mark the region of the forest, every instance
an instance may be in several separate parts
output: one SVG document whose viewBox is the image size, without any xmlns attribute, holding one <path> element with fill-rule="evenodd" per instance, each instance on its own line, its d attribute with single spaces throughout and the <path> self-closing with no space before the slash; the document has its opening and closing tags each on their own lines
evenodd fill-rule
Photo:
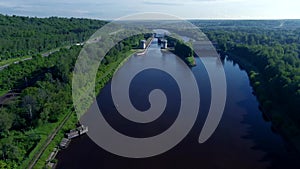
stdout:
<svg viewBox="0 0 300 169">
<path fill-rule="evenodd" d="M 2 91 L 9 90 L 20 91 L 7 103 L 1 105 L 0 116 L 0 168 L 27 168 L 31 160 L 38 151 L 45 141 L 50 133 L 55 129 L 68 114 L 72 114 L 70 118 L 59 133 L 52 146 L 55 147 L 62 137 L 64 132 L 74 128 L 77 122 L 77 118 L 73 108 L 71 84 L 72 80 L 72 74 L 76 60 L 83 46 L 72 45 L 69 49 L 63 48 L 58 51 L 51 54 L 47 57 L 42 57 L 40 53 L 32 54 L 33 59 L 21 62 L 18 64 L 12 64 L 6 68 L 0 71 L 0 87 Z M 135 51 L 131 51 L 138 45 L 140 40 L 144 38 L 143 35 L 137 35 L 126 39 L 120 42 L 108 52 L 106 56 L 102 61 L 97 74 L 96 89 L 99 92 L 102 87 L 110 80 L 112 75 L 120 63 L 127 57 Z M 63 23 L 70 28 L 74 27 L 73 23 L 81 22 L 82 19 L 49 18 L 40 20 L 47 23 L 53 23 L 52 20 Z M 43 168 L 45 164 L 45 160 L 49 155 L 51 150 L 47 150 L 37 164 L 37 168 Z M 95 25 L 95 29 L 104 22 L 102 21 L 84 20 L 82 22 L 89 22 Z M 89 32 L 85 32 L 86 36 L 94 32 L 89 27 Z M 11 17 L 5 16 L 9 19 L 20 19 L 23 17 Z M 78 31 L 74 37 L 82 35 Z M 17 24 L 28 24 L 21 21 Z M 54 33 L 53 37 L 60 36 Z M 10 40 L 15 41 L 14 36 Z M 48 27 L 54 29 L 53 25 Z M 25 20 L 30 20 L 30 18 L 25 18 Z M 56 29 L 60 29 L 59 24 Z M 48 36 L 51 37 L 51 32 Z"/>
<path fill-rule="evenodd" d="M 249 77 L 256 96 L 260 104 L 260 108 L 272 123 L 275 128 L 298 147 L 300 142 L 300 109 L 299 105 L 300 101 L 300 29 L 298 24 L 298 27 L 279 28 L 262 27 L 256 28 L 233 28 L 231 27 L 219 29 L 210 29 L 208 28 L 204 30 L 210 40 L 217 42 L 219 50 L 223 55 L 228 55 L 228 58 L 239 64 L 239 66 L 247 71 Z"/>
<path fill-rule="evenodd" d="M 56 17 L 44 18 L 29 17 L 19 16 L 6 16 L 0 14 L 0 61 L 6 60 L 11 58 L 15 58 L 23 56 L 33 55 L 66 45 L 72 45 L 83 42 L 88 38 L 97 30 L 107 22 L 98 20 L 87 19 L 71 18 L 60 18 Z"/>
<path fill-rule="evenodd" d="M 0 114 L 0 168 L 27 168 L 30 161 L 50 134 L 68 114 L 73 114 L 71 119 L 59 134 L 61 138 L 64 132 L 74 127 L 77 121 L 75 114 L 71 97 L 71 88 L 72 74 L 76 59 L 82 47 L 74 44 L 86 41 L 95 31 L 108 22 L 88 19 L 49 17 L 51 18 L 38 18 L 0 15 L 0 61 L 27 56 L 34 58 L 32 59 L 11 65 L 0 71 L 0 92 L 14 90 L 21 91 L 8 103 L 1 105 Z M 299 21 L 293 20 L 284 21 L 285 25 L 281 27 L 283 21 L 191 21 L 201 28 L 211 41 L 216 42 L 218 49 L 222 56 L 226 56 L 247 71 L 255 94 L 260 104 L 260 108 L 276 128 L 288 138 L 299 144 L 300 136 L 300 107 L 296 104 L 300 103 L 300 34 Z M 146 38 L 145 35 L 139 35 L 123 40 L 110 50 L 102 61 L 96 77 L 96 93 L 110 80 L 115 70 L 129 55 L 133 53 L 140 40 Z M 189 58 L 193 56 L 193 51 L 188 45 L 178 41 L 175 46 L 175 53 L 188 63 L 193 62 Z M 42 52 L 69 45 L 70 49 L 64 48 L 51 54 L 47 57 L 42 57 Z M 44 166 L 44 160 L 37 164 Z"/>
<path fill-rule="evenodd" d="M 67 113 L 71 112 L 75 115 L 71 95 L 71 80 L 73 68 L 77 57 L 81 49 L 81 46 L 74 46 L 69 49 L 64 49 L 52 54 L 48 57 L 42 57 L 38 56 L 35 59 L 18 64 L 12 65 L 0 72 L 1 79 L 11 79 L 8 84 L 12 88 L 22 86 L 22 91 L 19 96 L 8 104 L 1 108 L 0 119 L 0 145 L 1 149 L 0 154 L 0 165 L 14 168 L 18 166 L 27 166 L 22 163 L 30 154 L 41 141 L 48 133 Z M 125 45 L 128 44 L 138 44 L 141 36 L 137 36 L 125 40 L 121 42 L 109 51 L 105 59 L 100 67 L 97 75 L 96 90 L 99 92 L 102 87 L 109 81 L 117 67 L 123 60 L 131 54 L 131 49 L 137 46 Z M 30 85 L 26 84 L 25 77 L 39 77 Z M 7 80 L 0 81 L 1 87 L 6 87 Z M 49 127 L 48 131 L 44 131 L 45 127 Z M 41 137 L 40 132 L 46 132 Z M 71 129 L 67 127 L 64 131 Z M 122 48 L 118 47 L 125 46 Z M 75 125 L 74 123 L 71 127 Z"/>
<path fill-rule="evenodd" d="M 57 124 L 67 112 L 72 111 L 72 107 L 70 81 L 72 67 L 79 52 L 81 47 L 76 46 L 69 49 L 70 50 L 65 49 L 55 53 L 47 57 L 41 57 L 17 64 L 12 65 L 0 72 L 2 79 L 13 78 L 9 83 L 13 88 L 20 85 L 24 86 L 19 96 L 15 98 L 7 104 L 2 106 L 0 116 L 0 145 L 1 149 L 0 153 L 1 157 L 0 166 L 6 166 L 6 168 L 16 168 L 19 166 L 26 167 L 26 165 L 22 166 L 22 162 L 26 160 L 26 157 L 30 156 L 31 151 L 33 151 L 40 141 L 44 140 L 46 137 Z M 33 84 L 27 85 L 25 80 L 21 80 L 27 77 L 36 77 L 40 76 Z M 8 83 L 2 81 L 1 85 Z"/>
</svg>

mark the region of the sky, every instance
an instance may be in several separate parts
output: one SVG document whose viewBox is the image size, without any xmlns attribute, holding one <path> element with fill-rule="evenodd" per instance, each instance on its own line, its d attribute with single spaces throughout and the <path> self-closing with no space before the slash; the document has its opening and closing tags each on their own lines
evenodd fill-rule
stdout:
<svg viewBox="0 0 300 169">
<path fill-rule="evenodd" d="M 148 12 L 159 12 L 174 15 L 186 19 L 300 19 L 300 0 L 0 0 L 0 14 L 45 17 L 54 16 L 69 17 L 92 18 L 110 20 L 137 13 Z"/>
</svg>

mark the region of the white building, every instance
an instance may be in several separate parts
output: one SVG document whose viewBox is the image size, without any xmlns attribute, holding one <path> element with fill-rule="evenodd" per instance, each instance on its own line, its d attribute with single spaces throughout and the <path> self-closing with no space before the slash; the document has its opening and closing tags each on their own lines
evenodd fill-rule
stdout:
<svg viewBox="0 0 300 169">
<path fill-rule="evenodd" d="M 140 44 L 141 49 L 145 49 L 146 47 L 146 40 L 142 40 L 141 39 Z"/>
<path fill-rule="evenodd" d="M 165 40 L 162 40 L 162 49 L 167 49 L 167 40 L 163 39 Z"/>
</svg>

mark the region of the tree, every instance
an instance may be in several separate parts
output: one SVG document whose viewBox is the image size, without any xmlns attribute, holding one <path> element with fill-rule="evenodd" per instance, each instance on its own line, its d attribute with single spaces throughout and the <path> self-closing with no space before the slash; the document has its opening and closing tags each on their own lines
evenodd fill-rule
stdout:
<svg viewBox="0 0 300 169">
<path fill-rule="evenodd" d="M 22 101 L 22 105 L 24 109 L 25 109 L 28 114 L 29 119 L 32 120 L 33 120 L 35 114 L 34 114 L 36 110 L 36 101 L 32 96 L 28 95 L 24 96 L 26 97 L 23 97 Z"/>
<path fill-rule="evenodd" d="M 7 112 L 7 110 L 3 108 L 1 108 L 0 113 L 0 134 L 1 136 L 5 136 L 9 131 L 9 130 L 12 126 L 13 122 L 14 118 L 13 120 L 13 115 L 11 113 Z"/>
<path fill-rule="evenodd" d="M 49 109 L 51 109 L 51 105 L 47 104 L 46 106 L 45 104 L 45 108 L 44 106 L 42 113 L 41 111 L 40 117 L 43 123 L 49 122 L 48 121 L 51 110 Z"/>
<path fill-rule="evenodd" d="M 11 169 L 10 165 L 4 161 L 2 160 L 0 160 L 0 169 Z"/>
</svg>

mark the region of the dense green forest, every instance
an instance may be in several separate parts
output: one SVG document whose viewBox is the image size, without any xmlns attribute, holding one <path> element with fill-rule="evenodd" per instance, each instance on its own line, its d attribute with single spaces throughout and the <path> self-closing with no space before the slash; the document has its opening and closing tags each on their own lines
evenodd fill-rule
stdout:
<svg viewBox="0 0 300 169">
<path fill-rule="evenodd" d="M 1 106 L 0 115 L 0 168 L 26 168 L 31 160 L 50 134 L 69 113 L 74 114 L 73 118 L 63 129 L 58 136 L 63 137 L 63 132 L 73 128 L 76 122 L 76 118 L 71 97 L 71 88 L 72 74 L 76 60 L 82 47 L 74 45 L 67 49 L 62 49 L 49 55 L 48 57 L 43 57 L 39 54 L 32 54 L 33 59 L 21 62 L 18 64 L 13 64 L 0 71 L 0 84 L 1 90 L 11 90 L 18 89 L 19 93 L 8 102 Z M 102 87 L 110 80 L 114 72 L 122 61 L 129 55 L 133 53 L 132 49 L 136 47 L 139 43 L 140 39 L 144 39 L 143 35 L 138 35 L 126 39 L 120 42 L 108 52 L 106 56 L 102 61 L 97 74 L 96 83 L 96 90 L 99 92 Z M 52 23 L 55 21 L 68 25 L 66 22 L 70 22 L 69 28 L 73 28 L 71 19 L 59 18 L 40 19 L 32 18 L 37 21 L 39 20 L 45 23 Z M 18 24 L 23 24 L 28 26 L 27 20 L 32 19 L 25 17 L 10 17 L 4 16 L 8 19 L 19 20 Z M 98 26 L 92 27 L 96 29 L 103 21 L 88 20 L 75 19 L 74 23 L 89 22 Z M 50 34 L 48 38 L 60 36 L 54 33 L 44 31 Z M 81 29 L 85 29 L 85 26 L 92 26 L 88 24 L 84 26 L 74 24 Z M 44 165 L 45 161 L 38 162 L 39 167 Z M 61 24 L 57 24 L 57 29 L 61 28 Z M 13 42 L 15 36 L 10 35 Z M 90 32 L 85 32 L 87 37 Z M 70 33 L 69 29 L 65 30 Z M 89 27 L 89 31 L 93 30 Z"/>
<path fill-rule="evenodd" d="M 73 44 L 85 41 L 95 31 L 107 22 L 97 20 L 53 17 L 44 19 L 24 17 L 0 15 L 0 61 L 28 55 L 34 59 L 11 65 L 0 72 L 0 91 L 6 91 L 17 88 L 20 92 L 7 104 L 1 105 L 0 114 L 0 168 L 26 168 L 29 162 L 50 133 L 68 113 L 75 114 L 71 96 L 71 89 L 72 73 L 76 59 L 82 47 Z M 228 58 L 239 64 L 248 74 L 255 93 L 260 103 L 262 111 L 269 117 L 273 124 L 289 138 L 294 139 L 300 138 L 300 107 L 296 104 L 300 103 L 300 36 L 299 21 L 291 20 L 287 21 L 202 21 L 196 22 L 211 40 L 217 43 L 218 48 L 222 55 L 228 55 Z M 141 35 L 123 40 L 109 51 L 99 67 L 96 79 L 96 89 L 97 93 L 111 78 L 113 73 L 124 59 L 134 52 L 132 49 L 137 46 L 140 40 L 148 37 Z M 188 59 L 193 56 L 193 51 L 188 45 L 178 41 L 175 46 L 175 53 L 189 63 L 193 61 Z M 65 45 L 71 45 L 70 49 L 62 49 L 46 57 L 41 57 L 41 52 L 60 47 Z M 76 116 L 75 121 L 71 121 L 62 131 L 68 130 L 74 126 L 76 122 Z M 279 28 L 282 23 L 286 25 Z"/>
<path fill-rule="evenodd" d="M 280 29 L 278 28 L 270 29 L 269 27 L 249 28 L 238 28 L 206 29 L 204 30 L 211 40 L 217 42 L 219 49 L 223 55 L 228 55 L 228 58 L 239 64 L 241 68 L 245 69 L 248 74 L 255 93 L 260 103 L 260 107 L 272 122 L 273 124 L 280 132 L 299 146 L 300 134 L 300 109 L 299 105 L 300 101 L 300 29 L 298 24 L 298 28 L 284 28 Z"/>
<path fill-rule="evenodd" d="M 67 112 L 74 112 L 71 94 L 71 78 L 76 59 L 81 49 L 81 46 L 74 46 L 69 49 L 63 49 L 58 52 L 52 54 L 48 57 L 43 57 L 37 56 L 34 59 L 17 64 L 12 65 L 0 72 L 2 81 L 0 83 L 1 87 L 23 87 L 21 94 L 7 105 L 1 108 L 0 119 L 0 165 L 14 168 L 22 164 L 22 162 L 40 142 L 41 136 L 38 134 L 41 127 L 50 124 L 56 124 Z M 139 35 L 124 40 L 118 43 L 115 47 L 110 50 L 105 58 L 102 62 L 97 75 L 96 86 L 98 93 L 102 87 L 109 81 L 119 64 L 129 55 L 132 48 L 137 46 L 140 39 L 145 37 Z M 23 79 L 27 77 L 38 78 L 34 80 L 29 80 L 35 82 L 30 85 Z"/>
<path fill-rule="evenodd" d="M 66 45 L 71 45 L 83 42 L 89 38 L 93 33 L 107 22 L 103 21 L 87 19 L 69 18 L 60 18 L 56 17 L 44 18 L 40 18 L 17 16 L 5 16 L 0 14 L 0 61 L 12 58 L 36 54 L 43 52 Z"/>
<path fill-rule="evenodd" d="M 15 168 L 20 165 L 23 160 L 30 155 L 30 153 L 37 145 L 47 133 L 41 134 L 42 126 L 48 129 L 49 134 L 54 125 L 49 125 L 50 123 L 54 123 L 61 119 L 63 115 L 72 110 L 70 79 L 72 67 L 79 52 L 82 47 L 73 47 L 68 50 L 66 48 L 47 57 L 39 57 L 35 59 L 18 64 L 12 65 L 0 72 L 2 77 L 15 77 L 16 81 L 10 81 L 11 85 L 22 83 L 16 80 L 18 79 L 22 79 L 26 76 L 31 75 L 34 77 L 39 76 L 39 80 L 30 86 L 25 86 L 20 95 L 13 99 L 8 105 L 2 106 L 0 116 L 0 145 L 1 149 L 0 154 L 1 158 L 0 165 L 7 165 L 7 167 Z M 26 73 L 20 74 L 20 68 L 24 69 Z M 10 72 L 9 76 L 6 72 Z"/>
</svg>

